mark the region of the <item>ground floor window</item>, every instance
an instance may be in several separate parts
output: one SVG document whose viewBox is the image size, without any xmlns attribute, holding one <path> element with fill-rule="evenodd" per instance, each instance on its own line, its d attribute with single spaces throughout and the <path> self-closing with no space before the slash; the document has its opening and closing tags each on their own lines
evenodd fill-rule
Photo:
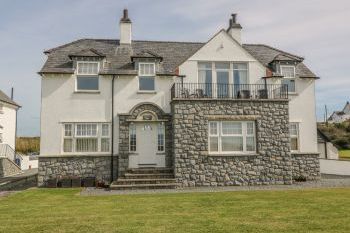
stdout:
<svg viewBox="0 0 350 233">
<path fill-rule="evenodd" d="M 290 131 L 291 150 L 292 151 L 299 151 L 299 123 L 291 122 L 293 123 L 290 123 L 289 131 Z"/>
<path fill-rule="evenodd" d="M 136 150 L 136 126 L 133 122 L 131 125 L 130 123 L 129 130 L 129 149 L 131 152 L 135 152 Z"/>
<path fill-rule="evenodd" d="M 163 152 L 164 150 L 165 133 L 164 127 L 164 124 L 163 122 L 158 124 L 158 150 L 159 152 Z"/>
<path fill-rule="evenodd" d="M 65 123 L 63 126 L 63 152 L 67 153 L 72 152 L 110 152 L 110 123 Z"/>
<path fill-rule="evenodd" d="M 256 152 L 255 127 L 255 122 L 251 121 L 209 121 L 209 153 L 254 153 Z"/>
</svg>

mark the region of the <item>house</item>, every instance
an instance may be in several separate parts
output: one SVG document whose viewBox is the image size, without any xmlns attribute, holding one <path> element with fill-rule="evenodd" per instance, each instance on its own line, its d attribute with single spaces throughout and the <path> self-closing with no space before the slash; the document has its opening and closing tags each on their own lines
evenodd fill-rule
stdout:
<svg viewBox="0 0 350 233">
<path fill-rule="evenodd" d="M 348 102 L 347 101 L 342 111 L 334 111 L 328 119 L 328 122 L 333 123 L 340 123 L 350 119 L 350 103 Z"/>
<path fill-rule="evenodd" d="M 17 120 L 17 112 L 20 107 L 20 105 L 13 101 L 13 94 L 11 94 L 11 98 L 6 95 L 5 93 L 0 90 L 0 177 L 7 175 L 11 175 L 20 172 L 19 161 L 16 161 L 17 157 L 15 151 L 16 134 Z M 16 166 L 16 162 L 18 163 Z"/>
<path fill-rule="evenodd" d="M 206 42 L 182 42 L 134 40 L 132 36 L 132 22 L 125 9 L 119 24 L 120 39 L 82 39 L 45 51 L 48 59 L 40 71 L 42 84 L 41 145 L 39 160 L 39 186 L 51 184 L 62 177 L 94 178 L 107 183 L 113 182 L 111 187 L 144 187 L 151 184 L 166 188 L 175 184 L 183 187 L 194 186 L 250 185 L 271 184 L 291 184 L 294 177 L 303 176 L 312 181 L 320 177 L 318 156 L 315 105 L 315 80 L 319 78 L 305 66 L 302 57 L 262 44 L 243 44 L 241 38 L 242 26 L 237 22 L 235 13 L 230 19 L 228 28 L 220 30 Z"/>
<path fill-rule="evenodd" d="M 320 154 L 320 158 L 325 159 L 339 159 L 339 155 L 338 148 L 334 146 L 334 145 L 328 137 L 319 129 L 317 129 L 318 139 L 318 150 Z"/>
</svg>

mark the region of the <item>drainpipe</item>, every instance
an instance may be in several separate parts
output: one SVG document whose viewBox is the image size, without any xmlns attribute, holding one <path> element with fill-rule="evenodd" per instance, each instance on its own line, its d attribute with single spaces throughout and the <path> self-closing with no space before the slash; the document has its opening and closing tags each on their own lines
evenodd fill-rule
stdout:
<svg viewBox="0 0 350 233">
<path fill-rule="evenodd" d="M 114 85 L 115 75 L 113 75 L 112 80 L 112 85 L 111 92 L 112 96 L 111 107 L 111 129 L 112 127 L 111 134 L 111 170 L 110 183 L 114 182 L 113 181 L 114 171 L 114 164 L 113 166 L 114 160 Z"/>
</svg>

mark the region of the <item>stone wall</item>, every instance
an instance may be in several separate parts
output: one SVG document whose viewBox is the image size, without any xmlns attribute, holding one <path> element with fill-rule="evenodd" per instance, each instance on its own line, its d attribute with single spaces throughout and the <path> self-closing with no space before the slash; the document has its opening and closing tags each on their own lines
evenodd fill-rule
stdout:
<svg viewBox="0 0 350 233">
<path fill-rule="evenodd" d="M 172 100 L 173 124 L 173 141 L 174 139 L 173 151 L 175 170 L 175 175 L 178 183 L 184 186 L 213 186 L 236 185 L 284 184 L 292 184 L 292 164 L 290 150 L 288 106 L 288 100 L 188 100 Z M 254 120 L 256 125 L 257 150 L 257 154 L 248 156 L 242 155 L 208 155 L 208 120 Z"/>
<path fill-rule="evenodd" d="M 321 178 L 320 175 L 320 167 L 319 154 L 292 154 L 293 174 L 293 179 L 297 179 L 301 177 L 307 178 L 305 179 L 307 180 L 318 180 Z"/>
<path fill-rule="evenodd" d="M 0 177 L 2 177 L 9 176 L 21 173 L 21 169 L 13 162 L 7 158 L 0 158 Z"/>
<path fill-rule="evenodd" d="M 110 182 L 111 168 L 111 158 L 109 154 L 105 156 L 82 156 L 60 157 L 39 157 L 38 178 L 38 186 L 42 186 L 45 185 L 45 182 L 51 179 L 55 178 L 71 176 L 83 178 L 94 177 L 99 181 L 104 181 L 108 183 Z M 117 157 L 114 157 L 114 166 L 115 170 L 114 175 L 116 178 L 117 168 Z"/>
</svg>

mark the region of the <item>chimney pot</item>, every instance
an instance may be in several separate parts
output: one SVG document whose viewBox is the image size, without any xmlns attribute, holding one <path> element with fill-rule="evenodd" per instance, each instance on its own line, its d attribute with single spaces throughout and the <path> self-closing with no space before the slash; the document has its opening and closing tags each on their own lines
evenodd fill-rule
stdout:
<svg viewBox="0 0 350 233">
<path fill-rule="evenodd" d="M 235 13 L 230 15 L 232 16 L 232 23 L 235 24 L 236 22 L 237 14 Z"/>
</svg>

